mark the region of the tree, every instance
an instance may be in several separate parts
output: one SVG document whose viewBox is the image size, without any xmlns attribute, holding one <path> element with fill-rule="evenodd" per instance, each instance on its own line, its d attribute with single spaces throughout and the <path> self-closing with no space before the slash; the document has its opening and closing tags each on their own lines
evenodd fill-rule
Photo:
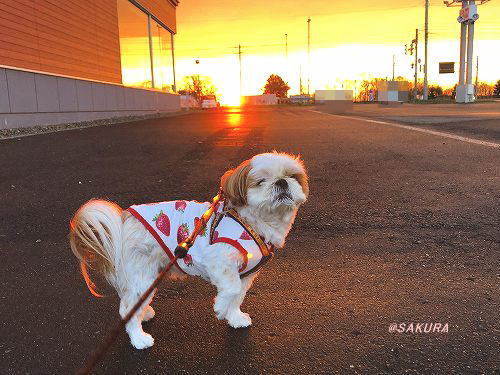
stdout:
<svg viewBox="0 0 500 375">
<path fill-rule="evenodd" d="M 409 81 L 409 97 L 412 99 L 416 99 L 414 91 L 414 81 Z M 417 80 L 417 87 L 416 85 L 417 91 L 417 95 L 423 95 L 423 80 Z"/>
<path fill-rule="evenodd" d="M 378 87 L 381 82 L 386 81 L 386 79 L 382 78 L 374 78 L 370 80 L 362 80 L 360 84 L 360 90 L 357 96 L 357 100 L 362 102 L 365 101 L 369 101 L 370 99 L 370 91 L 372 91 L 372 101 L 376 101 L 378 97 Z"/>
<path fill-rule="evenodd" d="M 190 76 L 185 76 L 183 80 L 183 84 L 182 89 L 178 92 L 184 92 L 191 95 L 201 104 L 203 96 L 216 94 L 216 89 L 209 77 L 200 77 L 200 75 L 192 75 Z"/>
<path fill-rule="evenodd" d="M 277 97 L 282 98 L 286 98 L 287 94 L 291 87 L 285 82 L 283 80 L 279 75 L 271 74 L 268 79 L 263 89 L 264 94 L 276 94 Z"/>
<path fill-rule="evenodd" d="M 433 99 L 443 95 L 443 90 L 441 86 L 437 85 L 431 85 L 433 86 L 429 86 L 428 97 L 428 98 Z"/>
<path fill-rule="evenodd" d="M 498 80 L 495 85 L 494 90 L 494 96 L 500 97 L 500 80 Z"/>
<path fill-rule="evenodd" d="M 443 90 L 443 96 L 451 97 L 451 99 L 455 99 L 456 93 L 457 84 L 453 85 L 455 86 L 449 87 Z"/>
<path fill-rule="evenodd" d="M 478 82 L 478 84 L 476 88 L 477 96 L 478 97 L 489 97 L 494 95 L 495 86 L 493 84 L 489 84 L 485 82 Z"/>
</svg>

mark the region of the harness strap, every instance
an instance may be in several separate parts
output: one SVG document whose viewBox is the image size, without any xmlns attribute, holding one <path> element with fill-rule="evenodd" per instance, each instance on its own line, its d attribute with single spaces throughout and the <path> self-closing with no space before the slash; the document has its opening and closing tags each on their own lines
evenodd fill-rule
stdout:
<svg viewBox="0 0 500 375">
<path fill-rule="evenodd" d="M 233 239 L 225 237 L 218 237 L 212 241 L 212 244 L 217 243 L 226 243 L 233 246 L 234 247 L 241 253 L 244 259 L 244 261 L 242 265 L 239 270 L 239 272 L 241 272 L 246 269 L 246 268 L 248 264 L 248 253 L 239 242 Z"/>
<path fill-rule="evenodd" d="M 243 220 L 235 210 L 231 209 L 226 212 L 226 215 L 232 218 L 240 224 L 252 237 L 259 247 L 262 255 L 266 257 L 270 255 L 270 253 L 274 253 L 274 247 L 273 245 L 269 248 L 264 241 L 260 235 L 247 223 Z"/>
<path fill-rule="evenodd" d="M 262 237 L 247 223 L 241 218 L 235 210 L 231 209 L 226 211 L 217 213 L 212 223 L 210 230 L 210 244 L 219 243 L 226 243 L 234 247 L 242 254 L 244 261 L 243 265 L 239 269 L 241 279 L 257 271 L 272 258 L 273 258 L 275 249 L 273 245 L 267 246 Z M 215 231 L 221 221 L 226 216 L 228 216 L 239 224 L 247 231 L 258 246 L 261 253 L 262 257 L 258 264 L 246 272 L 242 273 L 248 265 L 249 254 L 237 240 L 226 237 L 218 237 L 214 238 Z"/>
</svg>

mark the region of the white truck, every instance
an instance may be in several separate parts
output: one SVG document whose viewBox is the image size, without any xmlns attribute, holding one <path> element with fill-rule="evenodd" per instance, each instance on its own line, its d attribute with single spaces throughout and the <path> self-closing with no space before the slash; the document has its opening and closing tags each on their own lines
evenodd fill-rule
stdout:
<svg viewBox="0 0 500 375">
<path fill-rule="evenodd" d="M 202 97 L 202 101 L 201 105 L 202 109 L 217 108 L 219 105 L 216 99 L 215 95 L 207 95 Z"/>
</svg>

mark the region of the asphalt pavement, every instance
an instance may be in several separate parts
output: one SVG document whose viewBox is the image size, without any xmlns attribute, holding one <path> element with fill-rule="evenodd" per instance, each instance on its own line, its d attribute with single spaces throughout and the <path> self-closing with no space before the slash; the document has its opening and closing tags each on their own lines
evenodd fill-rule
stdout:
<svg viewBox="0 0 500 375">
<path fill-rule="evenodd" d="M 486 144 L 499 144 L 500 120 L 494 116 L 467 121 L 458 116 L 456 121 L 411 125 L 439 127 L 439 132 L 461 135 L 462 140 L 347 116 L 335 116 L 295 107 L 214 110 L 157 119 L 0 140 L 0 252 L 1 312 L 0 333 L 0 374 L 71 374 L 79 368 L 88 354 L 118 320 L 118 299 L 100 278 L 94 280 L 108 296 L 98 300 L 89 294 L 67 242 L 69 218 L 80 205 L 92 197 L 108 198 L 127 208 L 130 204 L 179 199 L 209 200 L 217 191 L 222 172 L 255 154 L 273 149 L 302 154 L 310 175 L 310 198 L 300 211 L 285 248 L 263 269 L 242 308 L 254 318 L 252 328 L 234 330 L 216 319 L 211 307 L 215 289 L 198 278 L 183 282 L 164 282 L 153 303 L 157 316 L 143 326 L 155 337 L 155 346 L 145 351 L 134 350 L 123 332 L 96 370 L 97 374 L 185 374 L 454 373 L 500 373 L 500 149 Z M 488 142 L 481 145 L 467 140 L 479 139 Z"/>
</svg>

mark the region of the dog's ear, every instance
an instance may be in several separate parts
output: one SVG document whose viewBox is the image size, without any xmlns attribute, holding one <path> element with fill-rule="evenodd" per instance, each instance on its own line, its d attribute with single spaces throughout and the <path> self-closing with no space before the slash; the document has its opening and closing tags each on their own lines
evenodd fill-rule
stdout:
<svg viewBox="0 0 500 375">
<path fill-rule="evenodd" d="M 306 197 L 307 198 L 309 194 L 309 178 L 302 159 L 300 155 L 295 155 L 297 156 L 294 156 L 295 161 L 299 163 L 301 167 L 302 171 L 302 172 L 295 174 L 294 176 L 301 186 L 304 193 Z"/>
<path fill-rule="evenodd" d="M 248 180 L 248 175 L 251 168 L 250 161 L 248 160 L 239 165 L 236 169 L 227 171 L 221 178 L 221 186 L 226 198 L 235 206 L 242 206 L 246 205 L 247 201 L 247 191 L 249 183 Z"/>
<path fill-rule="evenodd" d="M 305 171 L 302 173 L 298 173 L 293 175 L 294 178 L 298 181 L 301 186 L 304 193 L 306 197 L 307 198 L 309 194 L 309 186 L 308 177 Z"/>
</svg>

